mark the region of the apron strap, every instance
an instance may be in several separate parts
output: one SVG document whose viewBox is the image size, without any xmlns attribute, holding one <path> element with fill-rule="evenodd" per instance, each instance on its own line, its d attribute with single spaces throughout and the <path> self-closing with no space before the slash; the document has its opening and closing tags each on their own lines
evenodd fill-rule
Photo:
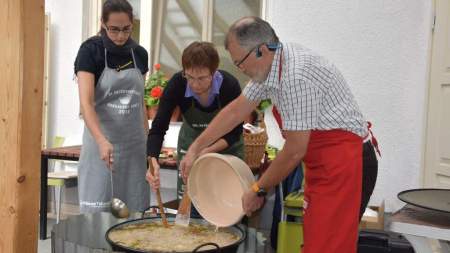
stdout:
<svg viewBox="0 0 450 253">
<path fill-rule="evenodd" d="M 370 140 L 379 156 L 381 157 L 381 153 L 378 144 L 378 142 L 373 133 L 371 130 L 372 124 L 370 121 L 367 121 L 367 125 L 368 133 L 364 139 L 364 143 L 366 140 Z"/>
<path fill-rule="evenodd" d="M 134 68 L 137 68 L 136 60 L 135 59 L 134 51 L 131 47 L 131 53 L 133 61 Z"/>
<path fill-rule="evenodd" d="M 105 68 L 108 68 L 107 61 L 107 51 L 105 47 L 104 52 L 105 64 Z"/>
</svg>

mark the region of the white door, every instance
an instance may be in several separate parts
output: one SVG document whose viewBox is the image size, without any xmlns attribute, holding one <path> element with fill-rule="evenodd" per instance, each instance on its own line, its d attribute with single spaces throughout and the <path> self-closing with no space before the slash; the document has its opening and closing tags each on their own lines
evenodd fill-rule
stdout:
<svg viewBox="0 0 450 253">
<path fill-rule="evenodd" d="M 428 115 L 427 134 L 425 162 L 425 187 L 446 188 L 450 189 L 450 0 L 435 0 L 435 10 L 436 14 L 433 38 L 430 82 Z"/>
</svg>

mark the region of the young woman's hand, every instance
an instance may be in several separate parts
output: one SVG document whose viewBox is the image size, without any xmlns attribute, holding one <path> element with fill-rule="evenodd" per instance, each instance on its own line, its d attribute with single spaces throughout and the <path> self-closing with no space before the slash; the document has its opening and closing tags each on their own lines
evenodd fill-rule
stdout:
<svg viewBox="0 0 450 253">
<path fill-rule="evenodd" d="M 98 143 L 99 151 L 101 160 L 103 160 L 106 164 L 108 168 L 112 170 L 113 169 L 112 165 L 114 161 L 113 152 L 113 146 L 106 138 Z"/>
</svg>

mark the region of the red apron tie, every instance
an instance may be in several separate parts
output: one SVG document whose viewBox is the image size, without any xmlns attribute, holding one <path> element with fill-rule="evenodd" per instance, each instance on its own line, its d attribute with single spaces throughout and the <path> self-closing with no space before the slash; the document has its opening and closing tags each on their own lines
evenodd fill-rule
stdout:
<svg viewBox="0 0 450 253">
<path fill-rule="evenodd" d="M 378 144 L 378 142 L 371 130 L 372 124 L 370 121 L 367 121 L 367 124 L 368 134 L 365 139 L 370 135 L 370 139 L 376 151 L 381 158 L 381 154 Z"/>
</svg>

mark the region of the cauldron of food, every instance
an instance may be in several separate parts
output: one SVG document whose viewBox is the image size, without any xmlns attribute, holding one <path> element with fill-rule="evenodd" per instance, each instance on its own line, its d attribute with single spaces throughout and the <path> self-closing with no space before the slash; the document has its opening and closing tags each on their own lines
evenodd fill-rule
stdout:
<svg viewBox="0 0 450 253">
<path fill-rule="evenodd" d="M 206 220 L 199 218 L 190 218 L 190 225 L 186 227 L 174 225 L 175 216 L 171 215 L 168 219 L 170 225 L 168 229 L 164 227 L 159 216 L 155 217 L 143 217 L 139 219 L 129 220 L 115 225 L 109 228 L 105 235 L 107 241 L 111 246 L 114 251 L 133 253 L 142 253 L 146 252 L 159 253 L 167 252 L 186 253 L 194 252 L 209 253 L 219 252 L 224 253 L 235 253 L 240 245 L 246 238 L 246 232 L 238 225 L 225 228 L 219 228 L 217 232 L 215 226 L 209 224 Z"/>
</svg>

